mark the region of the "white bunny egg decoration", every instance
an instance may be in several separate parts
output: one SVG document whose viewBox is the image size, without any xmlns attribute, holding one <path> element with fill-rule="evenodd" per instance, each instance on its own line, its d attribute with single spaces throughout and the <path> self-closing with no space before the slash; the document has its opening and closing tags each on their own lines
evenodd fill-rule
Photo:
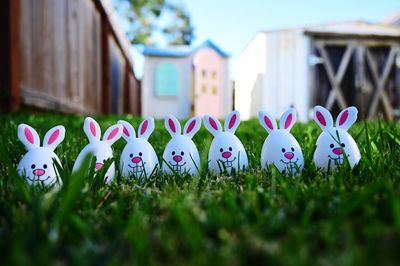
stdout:
<svg viewBox="0 0 400 266">
<path fill-rule="evenodd" d="M 58 187 L 62 185 L 62 181 L 55 165 L 53 161 L 54 159 L 61 165 L 59 158 L 54 152 L 55 148 L 64 140 L 65 134 L 65 128 L 61 125 L 51 128 L 46 134 L 43 140 L 43 147 L 40 147 L 40 139 L 38 134 L 35 129 L 25 124 L 20 124 L 18 127 L 18 138 L 25 146 L 28 152 L 23 156 L 18 165 L 17 168 L 19 175 L 24 176 L 30 185 L 34 185 L 38 184 L 46 186 L 53 186 Z"/>
<path fill-rule="evenodd" d="M 102 140 L 100 140 L 101 135 L 101 131 L 100 127 L 96 121 L 90 117 L 85 118 L 83 129 L 90 143 L 86 145 L 79 154 L 74 164 L 72 172 L 76 172 L 80 168 L 85 158 L 88 154 L 92 154 L 95 158 L 96 162 L 95 167 L 96 172 L 102 168 L 104 163 L 107 159 L 111 159 L 113 156 L 111 145 L 117 141 L 121 137 L 123 128 L 120 124 L 110 126 L 106 131 L 103 136 Z M 104 180 L 107 184 L 111 183 L 114 178 L 115 174 L 115 163 L 113 162 L 107 171 L 105 175 Z"/>
<path fill-rule="evenodd" d="M 193 176 L 197 176 L 200 169 L 200 158 L 198 150 L 192 139 L 195 134 L 197 133 L 201 126 L 201 119 L 198 117 L 193 117 L 186 122 L 182 135 L 181 130 L 181 126 L 178 120 L 172 115 L 168 115 L 165 119 L 165 127 L 170 134 L 172 138 L 168 143 L 163 153 L 163 159 L 162 168 L 163 172 L 170 174 L 174 173 L 181 174 L 189 174 Z"/>
<path fill-rule="evenodd" d="M 233 168 L 237 172 L 246 169 L 248 166 L 248 157 L 243 145 L 235 134 L 235 132 L 240 123 L 240 114 L 236 111 L 232 111 L 225 120 L 224 127 L 225 131 L 223 131 L 221 124 L 218 119 L 210 115 L 204 115 L 204 123 L 206 128 L 214 137 L 209 150 L 208 163 L 210 172 L 214 174 L 221 174 L 226 170 L 230 175 Z"/>
<path fill-rule="evenodd" d="M 133 127 L 128 121 L 121 120 L 117 123 L 123 126 L 123 131 L 122 136 L 127 142 L 127 143 L 122 152 L 120 163 L 120 168 L 122 176 L 127 178 L 129 177 L 140 178 L 149 177 L 159 165 L 158 159 L 153 147 L 148 141 L 148 139 L 154 130 L 154 118 L 149 117 L 143 120 L 138 129 L 138 136 L 136 137 L 135 129 Z"/>
<path fill-rule="evenodd" d="M 341 111 L 336 120 L 336 128 L 333 124 L 333 118 L 330 112 L 322 106 L 314 106 L 314 119 L 315 121 L 323 131 L 317 139 L 316 148 L 313 159 L 316 167 L 328 172 L 328 169 L 334 170 L 344 163 L 344 151 L 351 167 L 352 168 L 358 163 L 361 158 L 360 152 L 356 143 L 352 137 L 347 131 L 356 121 L 358 111 L 356 107 L 349 107 Z"/>
<path fill-rule="evenodd" d="M 294 108 L 290 108 L 281 116 L 280 123 L 280 128 L 278 129 L 276 121 L 272 115 L 264 111 L 259 112 L 259 121 L 263 127 L 267 130 L 269 134 L 263 145 L 261 155 L 261 167 L 265 169 L 268 165 L 273 164 L 277 167 L 280 172 L 286 175 L 291 176 L 298 175 L 300 171 L 302 171 L 304 164 L 304 159 L 301 147 L 290 131 L 296 121 L 296 112 Z"/>
</svg>

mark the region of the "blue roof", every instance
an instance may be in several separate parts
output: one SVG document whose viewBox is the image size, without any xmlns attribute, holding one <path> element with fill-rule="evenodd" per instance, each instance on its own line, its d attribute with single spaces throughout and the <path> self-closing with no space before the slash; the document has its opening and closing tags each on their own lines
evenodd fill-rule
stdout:
<svg viewBox="0 0 400 266">
<path fill-rule="evenodd" d="M 230 57 L 227 53 L 222 50 L 210 40 L 207 40 L 201 45 L 193 49 L 189 46 L 173 46 L 165 48 L 158 48 L 145 46 L 143 51 L 143 55 L 147 56 L 166 57 L 187 57 L 196 52 L 200 49 L 205 48 L 207 47 L 212 49 L 216 52 L 222 57 Z"/>
<path fill-rule="evenodd" d="M 187 49 L 182 49 L 181 46 L 179 48 L 175 47 L 162 48 L 148 47 L 144 47 L 143 54 L 147 56 L 167 57 L 186 57 L 190 55 L 192 51 L 193 50 Z M 185 47 L 188 48 L 188 47 L 189 46 Z"/>
<path fill-rule="evenodd" d="M 210 40 L 206 40 L 203 44 L 196 48 L 194 51 L 198 51 L 196 50 L 207 47 L 212 49 L 218 53 L 221 57 L 229 57 L 229 54 L 228 54 L 221 49 L 214 43 Z"/>
</svg>

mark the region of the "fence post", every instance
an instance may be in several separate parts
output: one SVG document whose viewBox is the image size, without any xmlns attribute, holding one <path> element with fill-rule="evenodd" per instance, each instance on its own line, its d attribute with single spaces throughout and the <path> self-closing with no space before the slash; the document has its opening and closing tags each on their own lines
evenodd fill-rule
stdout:
<svg viewBox="0 0 400 266">
<path fill-rule="evenodd" d="M 110 27 L 107 21 L 106 15 L 102 11 L 101 16 L 101 71 L 102 79 L 101 77 L 102 83 L 102 111 L 105 115 L 111 113 L 111 81 L 110 48 L 108 39 L 110 34 Z"/>
<path fill-rule="evenodd" d="M 0 87 L 2 106 L 5 107 L 3 111 L 18 111 L 21 105 L 20 94 L 20 59 L 19 32 L 20 34 L 19 26 L 20 2 L 13 0 L 7 0 L 3 1 L 0 1 L 0 52 L 1 63 L 0 72 Z"/>
</svg>

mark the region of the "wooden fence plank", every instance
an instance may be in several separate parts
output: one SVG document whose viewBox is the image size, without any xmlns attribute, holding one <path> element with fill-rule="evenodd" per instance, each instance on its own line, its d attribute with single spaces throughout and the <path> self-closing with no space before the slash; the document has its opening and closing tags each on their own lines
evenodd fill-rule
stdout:
<svg viewBox="0 0 400 266">
<path fill-rule="evenodd" d="M 67 81 L 66 85 L 67 87 L 67 91 L 66 95 L 72 102 L 77 104 L 79 103 L 78 94 L 78 77 L 79 73 L 78 64 L 78 56 L 79 58 L 78 49 L 78 12 L 78 0 L 68 0 L 67 3 L 67 65 Z"/>
<path fill-rule="evenodd" d="M 77 16 L 78 30 L 77 28 L 78 48 L 78 77 L 77 75 L 78 83 L 77 98 L 80 104 L 84 106 L 85 104 L 85 96 L 84 92 L 85 88 L 85 68 L 86 64 L 85 43 L 85 39 L 86 35 L 84 21 L 87 15 L 84 9 L 84 1 L 78 1 L 77 4 L 78 5 Z"/>
<path fill-rule="evenodd" d="M 33 1 L 32 34 L 32 41 L 33 45 L 32 50 L 32 63 L 34 67 L 32 67 L 32 88 L 38 91 L 46 92 L 51 93 L 49 86 L 51 77 L 51 66 L 49 52 L 51 49 L 50 45 L 49 26 L 49 0 L 44 0 L 40 1 Z"/>
<path fill-rule="evenodd" d="M 95 51 L 93 59 L 94 68 L 93 69 L 94 72 L 93 79 L 94 96 L 96 101 L 95 108 L 96 112 L 100 112 L 102 111 L 101 104 L 101 97 L 102 93 L 101 89 L 101 26 L 100 15 L 99 13 L 96 9 L 93 14 L 94 32 L 93 30 L 94 47 Z"/>
<path fill-rule="evenodd" d="M 110 55 L 110 48 L 109 41 L 110 29 L 105 17 L 101 16 L 101 64 L 102 86 L 102 112 L 105 114 L 109 114 L 111 111 L 111 78 Z"/>
<path fill-rule="evenodd" d="M 94 43 L 92 32 L 93 32 L 92 21 L 93 6 L 92 2 L 87 1 L 83 1 L 81 9 L 86 15 L 82 16 L 81 32 L 85 35 L 82 38 L 83 49 L 85 58 L 84 64 L 82 70 L 84 74 L 83 79 L 84 87 L 83 85 L 84 91 L 83 96 L 84 100 L 84 104 L 87 109 L 93 112 L 94 106 L 94 100 L 93 93 L 94 95 L 93 80 L 93 71 L 94 67 L 93 62 L 93 41 Z"/>
<path fill-rule="evenodd" d="M 15 111 L 19 109 L 20 105 L 20 50 L 19 52 L 20 46 L 20 29 L 19 25 L 20 21 L 19 19 L 20 13 L 20 5 L 19 1 L 10 0 L 10 36 L 10 80 L 10 110 Z"/>
<path fill-rule="evenodd" d="M 132 96 L 131 85 L 130 81 L 130 77 L 129 64 L 125 63 L 124 80 L 124 87 L 123 110 L 124 113 L 128 113 L 132 114 L 133 113 Z"/>
<path fill-rule="evenodd" d="M 115 88 L 112 88 L 112 90 L 116 89 L 117 91 L 117 100 L 116 113 L 118 114 L 122 114 L 124 109 L 123 105 L 124 91 L 124 74 L 126 70 L 125 65 L 125 61 L 120 49 L 118 45 L 114 39 L 111 39 L 110 42 L 111 69 L 117 69 L 117 70 L 115 74 L 112 70 L 111 76 L 112 84 L 116 84 L 119 85 Z"/>
<path fill-rule="evenodd" d="M 67 98 L 66 88 L 67 80 L 67 40 L 66 36 L 67 30 L 67 5 L 66 0 L 52 0 L 51 3 L 52 8 L 51 12 L 52 36 L 53 36 L 52 43 L 52 52 L 51 59 L 53 75 L 52 76 L 52 94 L 57 97 L 63 98 Z"/>
<path fill-rule="evenodd" d="M 32 1 L 28 0 L 20 0 L 20 83 L 21 89 L 27 89 L 31 86 L 32 80 L 32 28 Z"/>
</svg>

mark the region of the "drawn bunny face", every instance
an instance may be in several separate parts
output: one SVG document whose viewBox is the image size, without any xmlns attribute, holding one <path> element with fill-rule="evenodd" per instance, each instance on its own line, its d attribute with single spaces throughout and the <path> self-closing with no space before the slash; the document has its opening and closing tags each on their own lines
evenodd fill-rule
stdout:
<svg viewBox="0 0 400 266">
<path fill-rule="evenodd" d="M 168 115 L 165 120 L 165 126 L 172 138 L 167 145 L 164 151 L 162 168 L 163 172 L 170 174 L 174 172 L 180 174 L 187 173 L 194 176 L 198 176 L 198 169 L 200 169 L 200 157 L 196 146 L 192 140 L 192 137 L 197 133 L 201 126 L 201 119 L 197 117 L 193 117 L 186 123 L 182 135 L 181 132 L 181 126 L 178 120 L 173 115 Z"/>
<path fill-rule="evenodd" d="M 268 131 L 269 135 L 264 142 L 261 155 L 261 167 L 264 168 L 273 163 L 278 168 L 280 172 L 286 175 L 293 176 L 297 175 L 303 168 L 304 162 L 304 158 L 299 144 L 290 132 L 291 129 L 296 121 L 296 112 L 292 107 L 282 115 L 280 121 L 280 129 L 278 129 L 277 124 L 273 116 L 266 112 L 259 112 L 259 121 L 264 128 Z"/>
<path fill-rule="evenodd" d="M 122 153 L 120 163 L 120 169 L 123 177 L 127 177 L 142 178 L 150 176 L 152 174 L 159 164 L 157 156 L 152 146 L 148 141 L 149 137 L 154 130 L 154 119 L 150 116 L 140 124 L 138 131 L 138 137 L 137 137 L 134 129 L 130 123 L 121 120 L 117 123 L 123 126 L 123 138 L 128 142 Z"/>
<path fill-rule="evenodd" d="M 84 126 L 83 129 L 89 140 L 89 144 L 85 146 L 78 156 L 73 167 L 73 172 L 76 172 L 81 166 L 85 158 L 88 154 L 92 154 L 95 158 L 96 161 L 95 166 L 95 171 L 97 172 L 102 168 L 105 161 L 112 158 L 113 156 L 111 145 L 121 137 L 123 127 L 120 125 L 114 125 L 108 128 L 105 133 L 102 140 L 100 140 L 101 132 L 100 126 L 98 124 L 93 118 L 87 117 L 84 122 Z M 104 181 L 107 183 L 111 183 L 115 175 L 115 166 L 114 161 L 107 171 L 105 175 Z"/>
<path fill-rule="evenodd" d="M 334 170 L 344 163 L 344 153 L 345 153 L 352 168 L 358 163 L 361 158 L 361 154 L 355 141 L 347 131 L 355 122 L 357 119 L 358 110 L 354 107 L 350 107 L 343 110 L 341 112 L 338 116 L 336 122 L 336 127 L 333 126 L 333 120 L 332 116 L 328 110 L 321 106 L 316 106 L 314 109 L 314 119 L 319 126 L 323 131 L 319 137 L 316 144 L 317 146 L 314 155 L 314 161 L 317 167 L 327 171 L 330 169 Z"/>
<path fill-rule="evenodd" d="M 25 124 L 20 124 L 18 127 L 18 138 L 25 146 L 28 151 L 22 158 L 17 167 L 19 175 L 26 177 L 27 180 L 30 185 L 35 185 L 37 184 L 47 186 L 53 185 L 58 187 L 58 186 L 62 185 L 62 181 L 59 177 L 56 167 L 53 163 L 53 158 L 61 165 L 59 158 L 54 152 L 55 148 L 62 142 L 65 136 L 65 128 L 62 126 L 56 126 L 49 130 L 46 134 L 43 141 L 43 147 L 40 147 L 40 141 L 39 136 L 35 129 Z"/>
<path fill-rule="evenodd" d="M 208 115 L 204 116 L 204 123 L 206 128 L 214 137 L 210 147 L 208 159 L 210 172 L 214 174 L 218 174 L 222 173 L 226 170 L 230 174 L 234 168 L 236 172 L 244 169 L 248 167 L 248 161 L 247 154 L 242 143 L 234 134 L 240 123 L 240 114 L 236 111 L 232 111 L 225 120 L 224 128 L 225 126 L 225 132 L 223 132 L 221 124 L 215 117 Z"/>
</svg>

